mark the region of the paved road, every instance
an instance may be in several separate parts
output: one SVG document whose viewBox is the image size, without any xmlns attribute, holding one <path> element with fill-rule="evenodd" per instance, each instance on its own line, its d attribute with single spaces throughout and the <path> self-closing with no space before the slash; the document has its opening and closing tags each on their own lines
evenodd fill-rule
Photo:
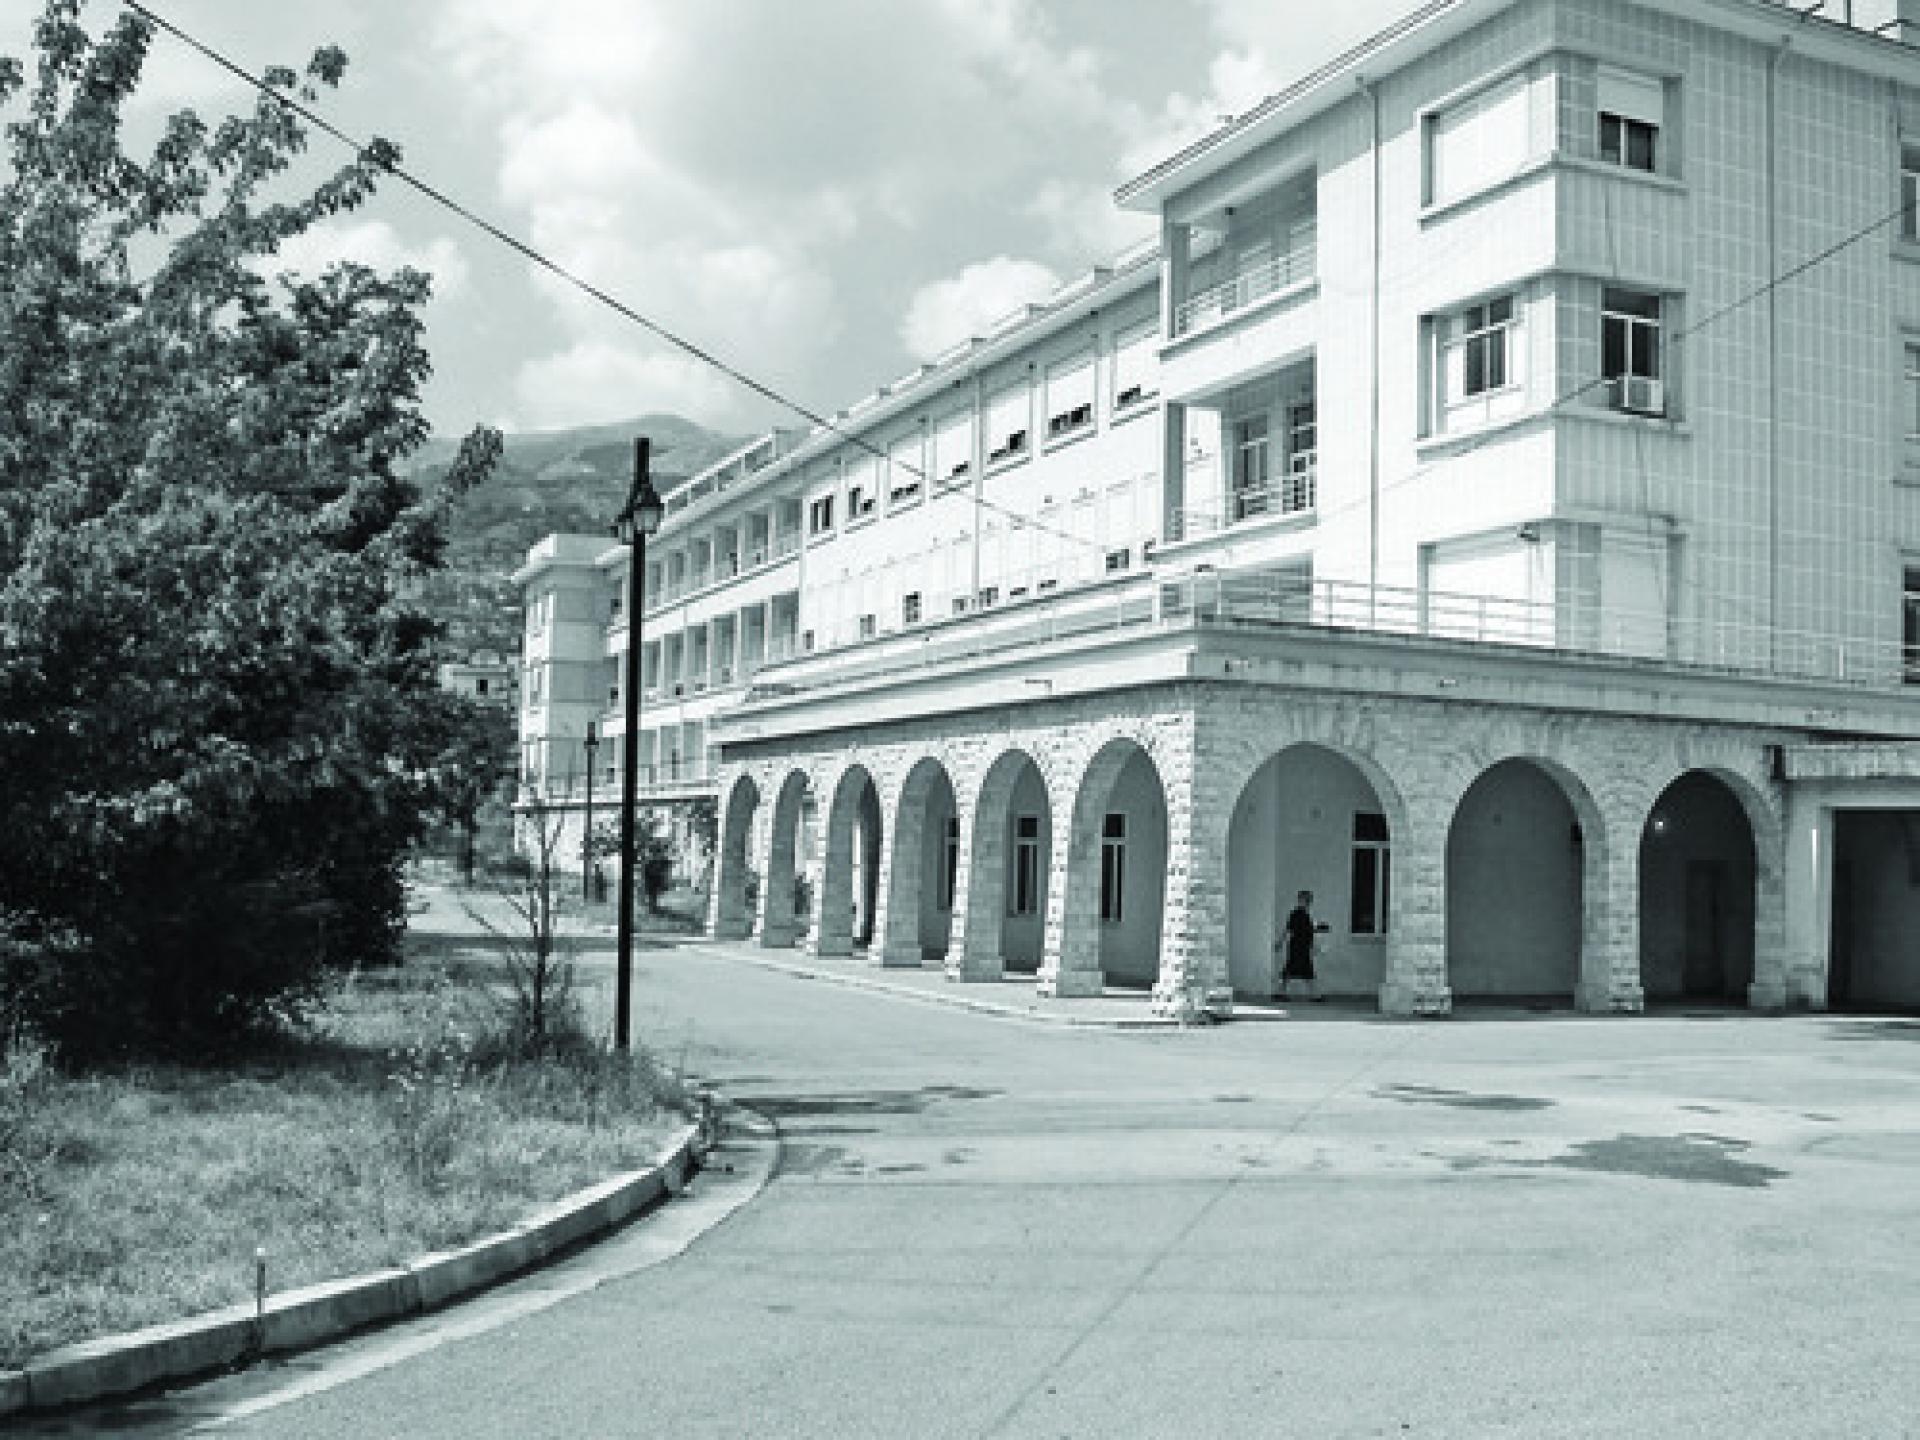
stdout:
<svg viewBox="0 0 1920 1440">
<path fill-rule="evenodd" d="M 647 1037 L 772 1117 L 784 1142 L 768 1188 L 674 1258 L 364 1375 L 328 1357 L 300 1370 L 302 1397 L 276 1405 L 271 1375 L 241 1384 L 253 1409 L 224 1433 L 271 1437 L 476 1436 L 1920 1436 L 1920 1022 L 1858 1019 L 1487 1017 L 1400 1024 L 1325 1007 L 1299 1019 L 1185 1032 L 1070 1031 L 941 1009 L 767 971 L 730 952 L 696 946 L 642 957 L 636 1014 Z M 232 1415 L 218 1385 L 198 1393 L 200 1417 Z"/>
</svg>

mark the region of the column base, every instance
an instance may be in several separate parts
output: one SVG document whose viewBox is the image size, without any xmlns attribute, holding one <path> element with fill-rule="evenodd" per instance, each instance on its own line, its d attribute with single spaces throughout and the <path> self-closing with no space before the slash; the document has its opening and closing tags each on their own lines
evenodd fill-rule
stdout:
<svg viewBox="0 0 1920 1440">
<path fill-rule="evenodd" d="M 816 931 L 804 948 L 807 954 L 817 958 L 843 958 L 851 955 L 854 948 L 850 937 L 822 937 Z"/>
<path fill-rule="evenodd" d="M 1789 1007 L 1789 997 L 1788 988 L 1784 981 L 1776 980 L 1766 981 L 1756 980 L 1748 986 L 1747 1001 L 1749 1009 L 1759 1012 L 1778 1013 L 1786 1011 Z"/>
<path fill-rule="evenodd" d="M 1159 1017 L 1174 1019 L 1182 1024 L 1218 1023 L 1231 1019 L 1233 1012 L 1233 994 L 1229 987 L 1216 987 L 1204 989 L 1175 986 L 1156 985 L 1151 996 L 1151 1013 Z"/>
<path fill-rule="evenodd" d="M 959 957 L 949 956 L 944 968 L 946 977 L 949 981 L 967 983 L 996 982 L 1005 978 L 1005 968 L 1003 958 L 996 954 L 984 955 L 964 955 Z"/>
<path fill-rule="evenodd" d="M 1042 971 L 1036 987 L 1036 993 L 1043 998 L 1083 998 L 1099 996 L 1104 993 L 1104 974 L 1099 971 L 1062 970 Z"/>
<path fill-rule="evenodd" d="M 1575 1008 L 1584 1014 L 1643 1014 L 1645 1007 L 1644 989 L 1636 983 L 1631 985 L 1577 986 L 1575 996 Z"/>
<path fill-rule="evenodd" d="M 1379 993 L 1379 1006 L 1381 1014 L 1405 1018 L 1424 1017 L 1429 1018 L 1449 1016 L 1452 1012 L 1451 988 L 1443 986 L 1428 988 L 1388 983 L 1382 986 Z"/>
<path fill-rule="evenodd" d="M 761 934 L 761 944 L 764 949 L 794 949 L 796 944 L 796 932 L 790 927 L 782 927 L 775 925 L 768 925 L 763 927 Z"/>
<path fill-rule="evenodd" d="M 744 941 L 751 936 L 752 926 L 750 921 L 743 919 L 718 921 L 712 928 L 712 936 L 716 941 Z"/>
<path fill-rule="evenodd" d="M 919 969 L 924 967 L 926 953 L 917 942 L 909 946 L 898 945 L 885 947 L 878 956 L 880 966 L 884 969 Z"/>
</svg>

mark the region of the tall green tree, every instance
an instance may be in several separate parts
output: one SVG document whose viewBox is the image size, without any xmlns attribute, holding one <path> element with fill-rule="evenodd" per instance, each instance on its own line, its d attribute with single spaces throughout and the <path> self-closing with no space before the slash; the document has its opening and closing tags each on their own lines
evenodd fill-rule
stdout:
<svg viewBox="0 0 1920 1440">
<path fill-rule="evenodd" d="M 145 20 L 125 14 L 96 40 L 81 24 L 79 0 L 47 0 L 35 29 L 35 72 L 0 58 L 7 172 L 0 194 L 0 962 L 4 1000 L 70 1055 L 209 1044 L 295 1009 L 329 967 L 388 955 L 405 920 L 400 862 L 437 798 L 432 625 L 408 597 L 442 557 L 446 507 L 498 457 L 498 436 L 476 431 L 446 482 L 424 494 L 401 463 L 427 437 L 418 399 L 429 368 L 419 315 L 429 279 L 342 263 L 313 278 L 275 273 L 274 254 L 289 239 L 366 201 L 397 153 L 378 142 L 308 190 L 288 174 L 306 139 L 297 116 L 270 96 L 213 126 L 186 110 L 172 116 L 143 160 L 128 154 L 123 120 L 153 37 Z M 303 71 L 269 71 L 270 90 L 312 104 L 344 74 L 345 56 L 326 48 Z"/>
</svg>

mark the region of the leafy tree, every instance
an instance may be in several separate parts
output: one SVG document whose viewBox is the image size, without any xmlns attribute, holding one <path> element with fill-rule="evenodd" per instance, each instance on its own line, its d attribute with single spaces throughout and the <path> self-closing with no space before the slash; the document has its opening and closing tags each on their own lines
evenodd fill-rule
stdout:
<svg viewBox="0 0 1920 1440">
<path fill-rule="evenodd" d="M 308 192 L 285 195 L 305 137 L 295 115 L 271 97 L 213 126 L 186 110 L 172 116 L 144 161 L 126 152 L 122 121 L 153 37 L 146 21 L 126 14 L 96 41 L 79 24 L 80 0 L 47 0 L 35 28 L 36 76 L 0 58 L 0 113 L 9 116 L 0 200 L 0 774 L 0 948 L 12 1002 L 69 1058 L 136 1048 L 201 1046 L 294 1011 L 329 967 L 390 954 L 404 922 L 401 860 L 437 796 L 432 625 L 407 597 L 442 557 L 445 509 L 498 455 L 499 437 L 476 431 L 447 481 L 426 495 L 400 464 L 427 436 L 418 395 L 429 368 L 419 317 L 428 278 L 340 263 L 315 277 L 267 276 L 280 244 L 366 200 L 396 151 L 378 142 Z M 345 56 L 324 48 L 303 72 L 269 71 L 270 91 L 311 104 L 343 75 Z"/>
<path fill-rule="evenodd" d="M 647 816 L 642 833 L 637 838 L 637 866 L 641 891 L 649 913 L 659 914 L 659 901 L 671 886 L 676 857 L 676 848 L 670 835 L 655 817 Z"/>
<path fill-rule="evenodd" d="M 517 736 L 512 716 L 500 707 L 483 704 L 468 697 L 447 693 L 441 697 L 436 717 L 441 737 L 434 759 L 433 774 L 440 801 L 440 817 L 460 831 L 463 882 L 472 887 L 476 860 L 476 841 L 481 812 L 514 773 L 517 762 Z"/>
</svg>

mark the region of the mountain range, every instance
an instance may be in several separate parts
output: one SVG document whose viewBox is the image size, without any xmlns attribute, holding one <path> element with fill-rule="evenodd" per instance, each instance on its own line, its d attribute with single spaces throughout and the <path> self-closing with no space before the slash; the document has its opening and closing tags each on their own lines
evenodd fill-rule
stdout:
<svg viewBox="0 0 1920 1440">
<path fill-rule="evenodd" d="M 654 485 L 663 492 L 679 479 L 699 471 L 744 443 L 674 415 L 651 414 L 626 422 L 504 436 L 503 455 L 490 478 L 458 501 L 451 517 L 446 567 L 427 582 L 426 599 L 431 612 L 446 626 L 445 653 L 455 659 L 488 649 L 508 658 L 518 653 L 522 625 L 520 592 L 508 579 L 534 543 L 551 532 L 606 533 L 630 491 L 633 437 L 646 434 L 652 442 L 651 471 Z M 432 439 L 415 457 L 413 470 L 425 482 L 444 474 L 458 448 L 458 440 Z"/>
</svg>

